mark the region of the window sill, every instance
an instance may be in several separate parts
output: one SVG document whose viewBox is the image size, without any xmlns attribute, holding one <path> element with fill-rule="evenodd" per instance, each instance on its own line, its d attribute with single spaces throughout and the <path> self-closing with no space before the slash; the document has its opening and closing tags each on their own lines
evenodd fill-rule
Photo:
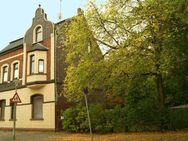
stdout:
<svg viewBox="0 0 188 141">
<path fill-rule="evenodd" d="M 2 84 L 8 84 L 10 82 L 8 81 L 3 81 Z"/>
<path fill-rule="evenodd" d="M 47 75 L 47 73 L 41 73 L 37 72 L 39 73 L 33 73 L 26 76 L 28 76 L 41 75 Z"/>
<path fill-rule="evenodd" d="M 29 119 L 33 121 L 39 121 L 37 120 L 41 121 L 39 120 L 44 120 L 44 118 L 31 118 L 33 119 Z"/>
<path fill-rule="evenodd" d="M 14 121 L 14 119 L 9 119 L 9 121 Z M 16 120 L 17 122 L 17 119 Z"/>
<path fill-rule="evenodd" d="M 43 72 L 38 72 L 38 74 L 43 75 L 47 75 Z"/>
</svg>

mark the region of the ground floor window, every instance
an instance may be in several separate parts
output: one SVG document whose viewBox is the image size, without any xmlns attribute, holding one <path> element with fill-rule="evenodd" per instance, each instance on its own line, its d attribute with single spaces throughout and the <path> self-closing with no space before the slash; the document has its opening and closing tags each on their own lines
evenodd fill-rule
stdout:
<svg viewBox="0 0 188 141">
<path fill-rule="evenodd" d="M 4 100 L 0 100 L 0 120 L 4 120 L 5 113 L 5 109 L 6 101 Z"/>
<path fill-rule="evenodd" d="M 37 95 L 39 94 L 35 95 L 31 97 L 32 109 L 32 119 L 43 119 L 43 96 L 41 95 Z"/>
</svg>

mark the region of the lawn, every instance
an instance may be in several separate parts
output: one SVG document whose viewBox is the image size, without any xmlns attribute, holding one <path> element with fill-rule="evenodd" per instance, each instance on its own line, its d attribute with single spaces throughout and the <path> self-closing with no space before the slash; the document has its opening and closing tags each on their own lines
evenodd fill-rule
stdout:
<svg viewBox="0 0 188 141">
<path fill-rule="evenodd" d="M 144 133 L 121 133 L 105 134 L 99 135 L 101 134 L 94 134 L 93 137 L 93 141 L 188 141 L 188 132 L 163 132 L 165 133 L 157 132 L 146 132 Z M 59 132 L 58 133 L 50 132 L 17 132 L 16 137 L 16 141 L 91 141 L 90 135 L 88 134 L 71 134 Z M 12 138 L 12 132 L 0 132 L 0 141 L 13 141 Z"/>
</svg>

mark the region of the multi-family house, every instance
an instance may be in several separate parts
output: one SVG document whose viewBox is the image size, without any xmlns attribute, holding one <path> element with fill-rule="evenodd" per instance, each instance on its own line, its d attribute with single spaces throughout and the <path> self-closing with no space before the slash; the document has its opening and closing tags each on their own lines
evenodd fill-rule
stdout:
<svg viewBox="0 0 188 141">
<path fill-rule="evenodd" d="M 65 74 L 63 71 L 66 66 L 63 59 L 62 54 L 61 43 L 58 42 L 58 35 L 57 33 L 59 28 L 66 24 L 66 22 L 72 19 L 64 20 L 55 24 L 47 20 L 47 16 L 43 9 L 39 6 L 36 11 L 31 26 L 25 33 L 24 37 L 11 42 L 5 48 L 0 51 L 0 129 L 11 129 L 13 124 L 13 106 L 10 101 L 15 93 L 15 87 L 17 82 L 17 92 L 21 100 L 21 103 L 18 103 L 16 107 L 16 125 L 17 129 L 32 130 L 54 130 L 59 128 L 60 120 L 60 108 L 56 107 L 62 103 L 58 104 L 58 98 L 60 93 L 63 80 Z"/>
</svg>

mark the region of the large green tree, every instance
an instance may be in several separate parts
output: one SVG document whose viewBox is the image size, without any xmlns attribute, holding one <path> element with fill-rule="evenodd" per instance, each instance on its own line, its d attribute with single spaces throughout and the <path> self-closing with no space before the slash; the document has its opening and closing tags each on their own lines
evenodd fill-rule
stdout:
<svg viewBox="0 0 188 141">
<path fill-rule="evenodd" d="M 188 27 L 186 15 L 187 11 L 187 1 L 185 0 L 172 1 L 150 0 L 109 0 L 100 7 L 97 7 L 94 2 L 90 2 L 88 10 L 85 15 L 87 21 L 87 25 L 83 16 L 83 15 L 73 22 L 70 26 L 67 39 L 68 53 L 66 58 L 68 65 L 67 74 L 64 87 L 66 96 L 72 100 L 77 100 L 82 98 L 82 88 L 88 85 L 89 89 L 98 88 L 102 89 L 108 95 L 117 95 L 125 97 L 135 91 L 137 86 L 142 89 L 140 93 L 146 94 L 148 92 L 145 88 L 138 86 L 140 83 L 141 86 L 145 83 L 152 86 L 147 88 L 152 94 L 156 94 L 157 99 L 160 103 L 160 109 L 164 108 L 164 103 L 174 105 L 179 97 L 179 102 L 186 96 L 186 83 L 187 67 L 188 53 L 186 48 L 187 40 Z M 104 59 L 98 59 L 97 54 L 100 54 L 99 51 L 93 50 L 88 54 L 88 48 L 93 49 L 98 47 L 95 41 L 97 41 L 98 45 L 106 51 L 104 54 Z M 142 82 L 135 85 L 135 82 L 140 82 Z M 181 105 L 181 102 L 176 103 Z M 143 83 L 143 77 L 145 80 Z"/>
</svg>

